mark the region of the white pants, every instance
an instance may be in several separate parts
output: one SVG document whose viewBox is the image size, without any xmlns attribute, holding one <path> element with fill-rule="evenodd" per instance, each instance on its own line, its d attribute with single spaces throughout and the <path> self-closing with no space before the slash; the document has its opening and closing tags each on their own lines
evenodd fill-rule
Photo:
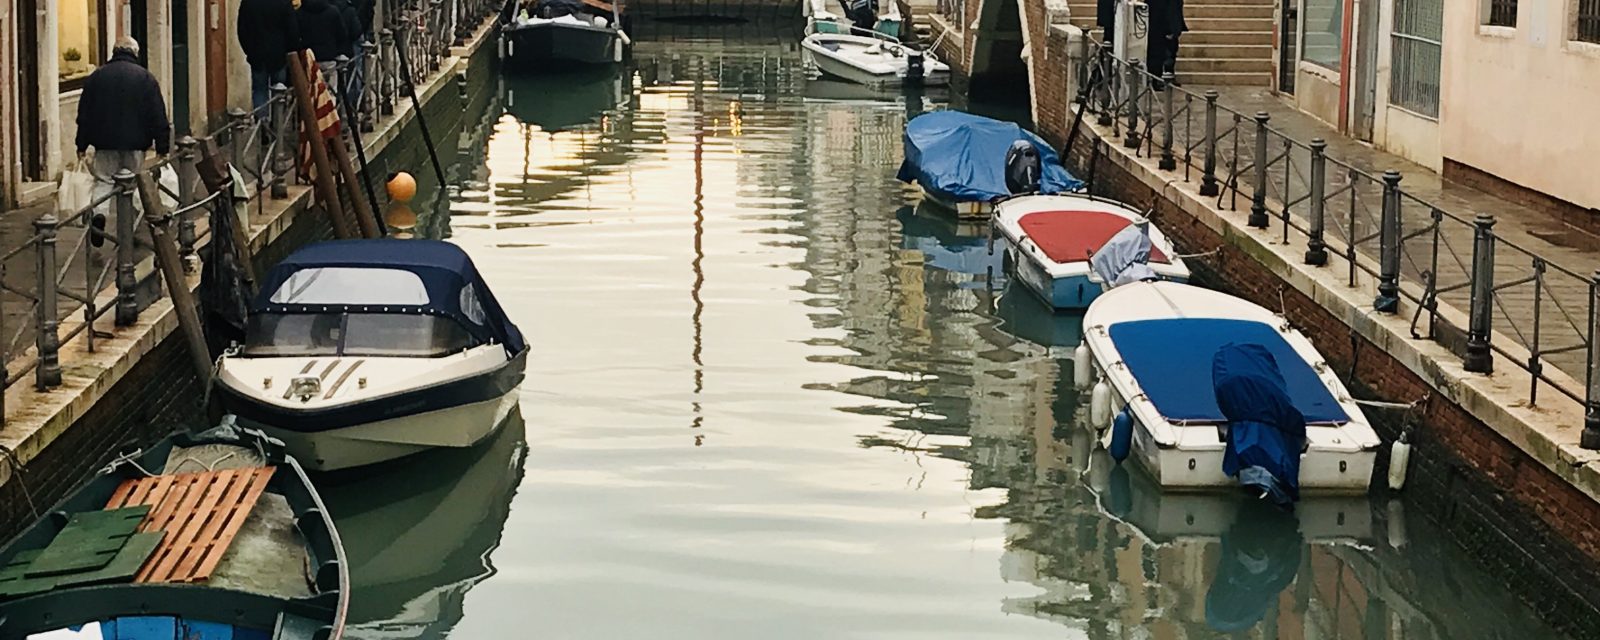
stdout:
<svg viewBox="0 0 1600 640">
<path fill-rule="evenodd" d="M 123 169 L 136 173 L 141 170 L 145 151 L 100 150 L 96 149 L 90 171 L 95 180 L 92 198 L 97 201 L 115 190 L 114 176 Z M 115 211 L 114 199 L 95 207 L 95 213 L 109 216 L 108 225 L 113 223 Z"/>
</svg>

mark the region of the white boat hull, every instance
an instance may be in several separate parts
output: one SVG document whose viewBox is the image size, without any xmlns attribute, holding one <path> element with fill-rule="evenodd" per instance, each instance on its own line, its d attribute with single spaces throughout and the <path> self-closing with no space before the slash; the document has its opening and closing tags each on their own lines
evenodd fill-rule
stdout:
<svg viewBox="0 0 1600 640">
<path fill-rule="evenodd" d="M 429 412 L 324 431 L 308 432 L 293 431 L 240 418 L 240 423 L 260 429 L 284 442 L 288 451 L 308 468 L 319 471 L 333 471 L 390 461 L 434 448 L 461 448 L 473 446 L 493 434 L 517 405 L 519 393 L 515 389 L 497 398 Z"/>
<path fill-rule="evenodd" d="M 893 88 L 907 83 L 906 47 L 872 37 L 828 34 L 813 34 L 802 40 L 802 45 L 812 61 L 823 74 L 876 88 Z M 924 53 L 924 72 L 921 82 L 922 86 L 935 87 L 948 86 L 950 79 L 950 68 L 930 53 Z M 898 50 L 902 55 L 889 55 Z"/>
<path fill-rule="evenodd" d="M 1023 229 L 1022 218 L 1031 214 L 1055 211 L 1077 211 L 1110 214 L 1125 219 L 1129 225 L 1142 216 L 1138 212 L 1118 203 L 1081 195 L 1034 195 L 1005 200 L 995 207 L 995 225 L 1007 244 L 1007 252 L 1017 278 L 1041 299 L 1056 309 L 1085 309 L 1108 287 L 1093 272 L 1088 258 L 1067 262 L 1056 262 Z M 1160 278 L 1175 282 L 1188 282 L 1190 271 L 1167 237 L 1152 225 L 1150 235 L 1153 246 L 1171 259 L 1169 263 L 1152 262 L 1149 266 Z"/>
</svg>

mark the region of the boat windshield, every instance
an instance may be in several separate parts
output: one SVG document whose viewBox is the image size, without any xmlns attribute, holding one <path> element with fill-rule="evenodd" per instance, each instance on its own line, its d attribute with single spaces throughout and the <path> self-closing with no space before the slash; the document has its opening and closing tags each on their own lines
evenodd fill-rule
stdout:
<svg viewBox="0 0 1600 640">
<path fill-rule="evenodd" d="M 259 313 L 249 317 L 244 352 L 247 356 L 316 356 L 437 357 L 451 354 L 476 346 L 475 341 L 465 328 L 451 318 L 419 314 L 345 313 Z"/>
</svg>

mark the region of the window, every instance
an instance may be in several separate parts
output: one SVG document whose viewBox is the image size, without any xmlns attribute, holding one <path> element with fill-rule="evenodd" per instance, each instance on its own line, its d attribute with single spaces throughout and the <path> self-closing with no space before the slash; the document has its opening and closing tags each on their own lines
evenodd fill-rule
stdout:
<svg viewBox="0 0 1600 640">
<path fill-rule="evenodd" d="M 276 304 L 327 305 L 398 305 L 419 306 L 429 304 L 429 299 L 423 280 L 414 272 L 397 269 L 357 267 L 319 267 L 301 269 L 292 273 L 272 295 L 270 301 Z"/>
<path fill-rule="evenodd" d="M 1437 117 L 1439 110 L 1439 91 L 1441 60 L 1442 18 L 1442 0 L 1395 0 L 1392 40 L 1392 65 L 1390 79 L 1390 103 L 1394 105 L 1428 117 Z"/>
<path fill-rule="evenodd" d="M 58 11 L 58 38 L 59 74 L 63 90 L 75 89 L 99 65 L 108 57 L 104 42 L 105 22 L 104 0 L 61 0 L 57 3 Z"/>
<path fill-rule="evenodd" d="M 1517 23 L 1517 0 L 1488 0 L 1488 14 L 1485 24 L 1491 26 L 1515 27 Z"/>
<path fill-rule="evenodd" d="M 1301 9 L 1303 37 L 1301 55 L 1301 60 L 1334 70 L 1340 69 L 1344 17 L 1343 12 L 1344 0 L 1305 0 Z"/>
<path fill-rule="evenodd" d="M 1600 0 L 1577 0 L 1576 30 L 1573 39 L 1579 41 L 1593 43 L 1600 43 Z"/>
<path fill-rule="evenodd" d="M 459 352 L 477 344 L 463 326 L 448 317 L 414 314 L 326 313 L 298 314 L 259 313 L 251 316 L 248 322 L 244 353 L 249 356 L 312 357 L 328 356 L 407 357 L 437 357 Z"/>
</svg>

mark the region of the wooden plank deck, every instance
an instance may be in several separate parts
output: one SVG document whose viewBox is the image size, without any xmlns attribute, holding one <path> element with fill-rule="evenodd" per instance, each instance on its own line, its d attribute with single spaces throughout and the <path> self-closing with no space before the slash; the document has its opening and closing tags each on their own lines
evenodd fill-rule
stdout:
<svg viewBox="0 0 1600 640">
<path fill-rule="evenodd" d="M 255 467 L 153 477 L 125 481 L 114 493 L 106 508 L 140 505 L 151 505 L 152 512 L 140 525 L 140 532 L 165 531 L 165 537 L 135 578 L 136 582 L 199 582 L 209 578 L 266 487 L 275 467 Z"/>
</svg>

